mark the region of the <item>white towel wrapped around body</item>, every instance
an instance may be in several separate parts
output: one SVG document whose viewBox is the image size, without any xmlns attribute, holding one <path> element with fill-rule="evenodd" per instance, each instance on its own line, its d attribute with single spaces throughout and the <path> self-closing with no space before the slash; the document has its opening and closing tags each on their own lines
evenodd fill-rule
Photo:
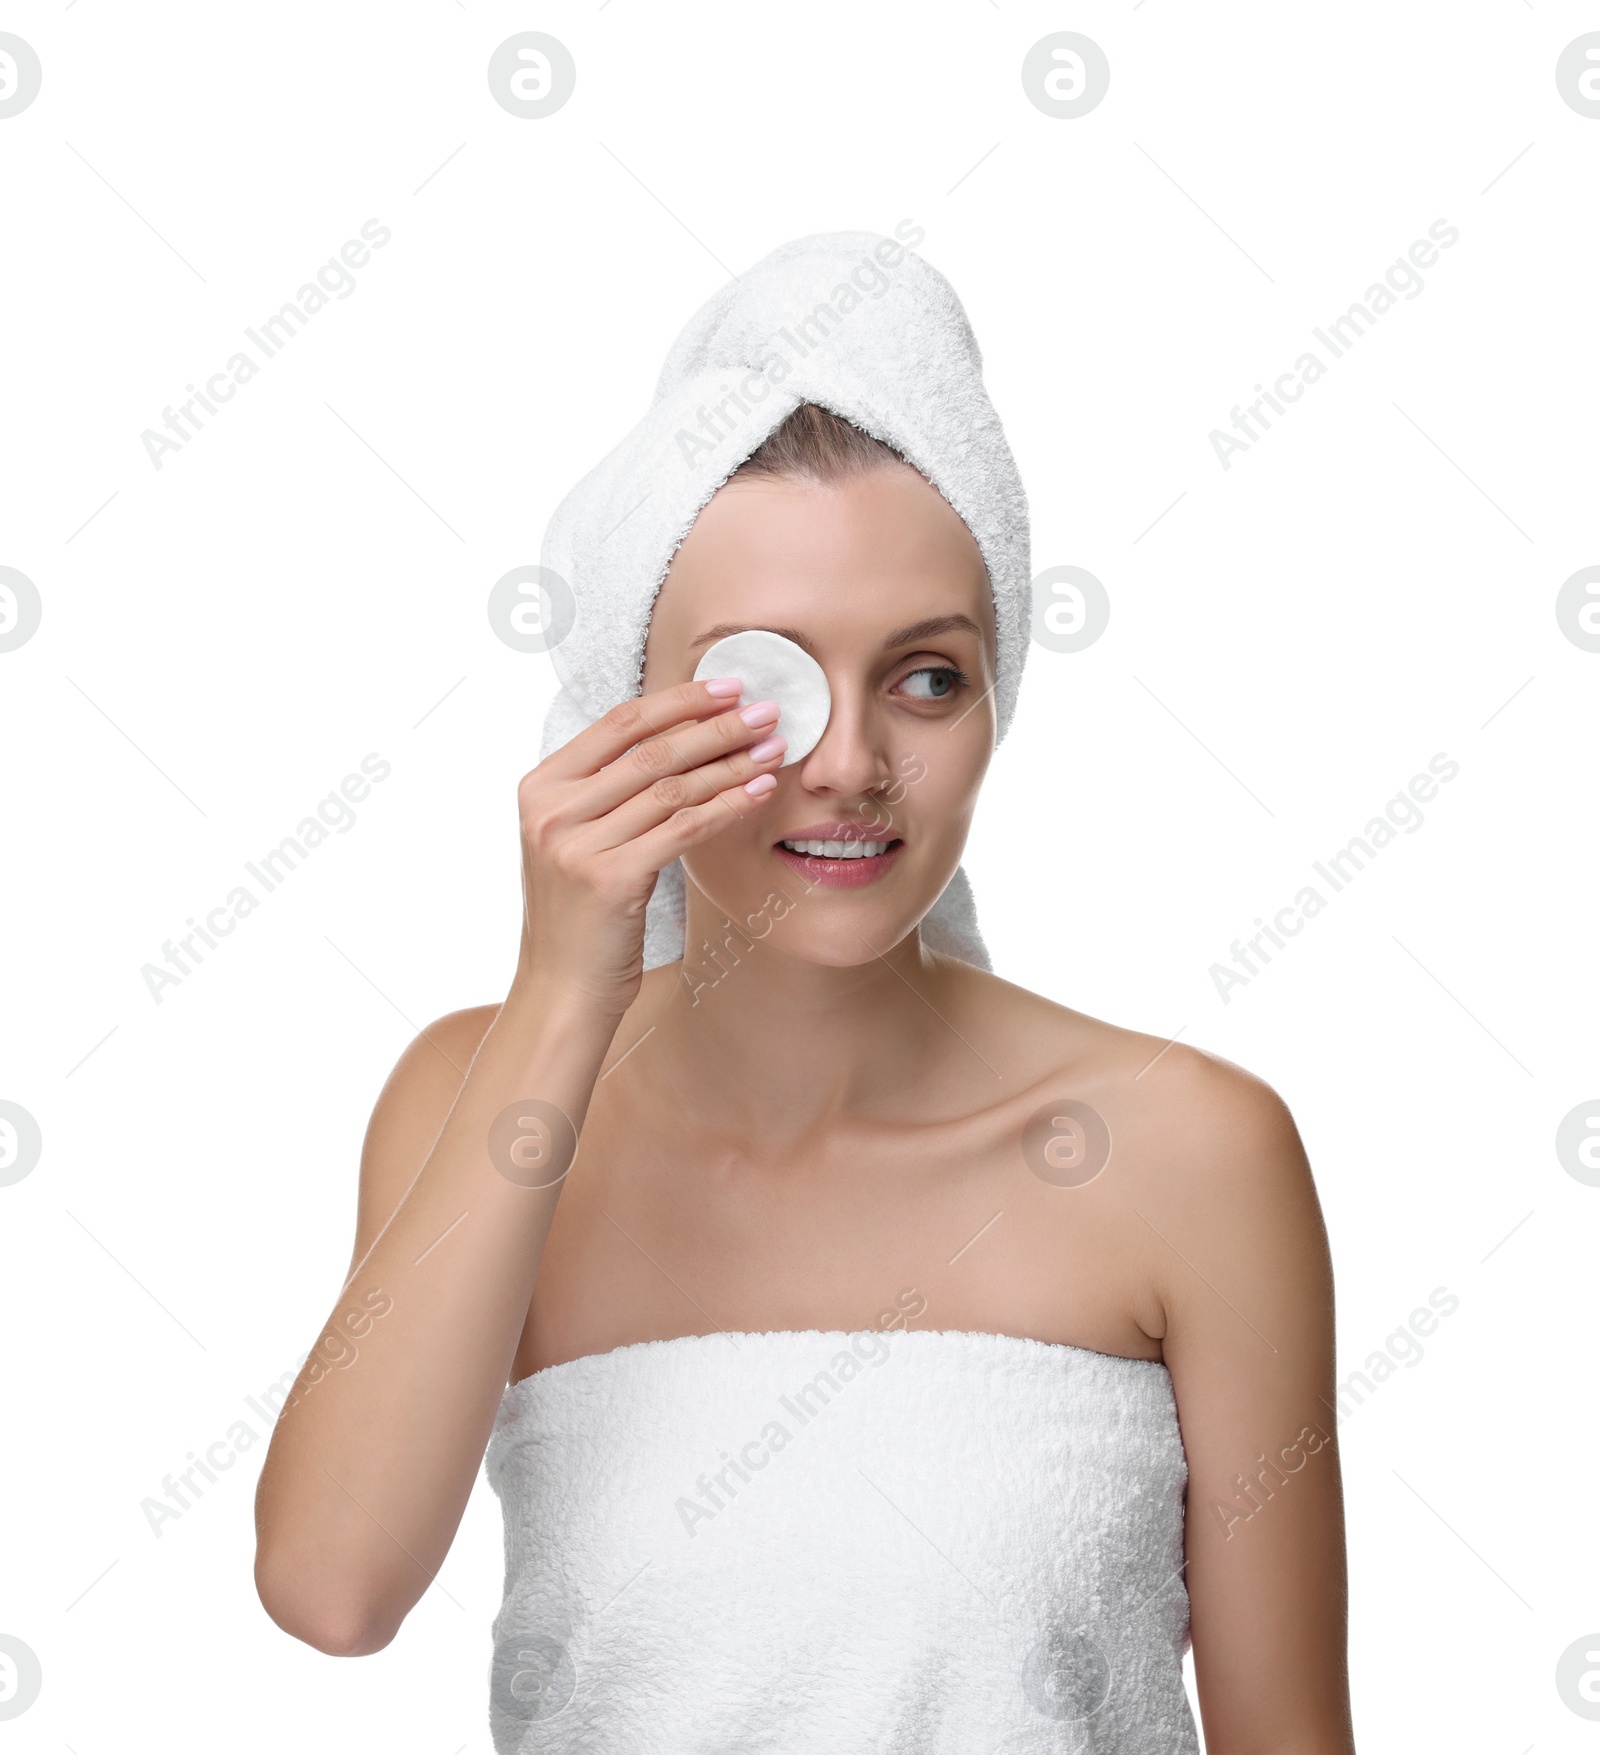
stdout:
<svg viewBox="0 0 1600 1755">
<path fill-rule="evenodd" d="M 962 306 L 946 278 L 897 238 L 869 232 L 838 232 L 798 238 L 775 250 L 710 298 L 686 325 L 668 354 L 650 409 L 630 433 L 567 494 L 550 520 L 540 559 L 573 593 L 573 625 L 550 654 L 562 684 L 545 722 L 541 759 L 640 688 L 649 615 L 672 558 L 700 511 L 725 480 L 797 406 L 808 402 L 824 406 L 900 452 L 942 493 L 972 532 L 987 567 L 996 610 L 996 735 L 1003 736 L 1012 716 L 1030 632 L 1029 519 L 1024 487 L 982 378 L 982 356 Z M 929 947 L 989 968 L 966 875 L 959 869 L 922 927 Z M 645 968 L 677 960 L 683 952 L 684 873 L 678 861 L 662 872 L 646 919 Z"/>
<path fill-rule="evenodd" d="M 1195 1755 L 1198 1743 L 1181 1672 L 1190 1629 L 1182 1568 L 1186 1465 L 1169 1373 L 1163 1364 L 985 1332 L 869 1331 L 714 1334 L 639 1343 L 543 1369 L 505 1391 L 484 1465 L 505 1514 L 505 1599 L 494 1626 L 491 1725 L 497 1755 L 1041 1755 L 1091 1749 L 1098 1755 Z"/>
</svg>

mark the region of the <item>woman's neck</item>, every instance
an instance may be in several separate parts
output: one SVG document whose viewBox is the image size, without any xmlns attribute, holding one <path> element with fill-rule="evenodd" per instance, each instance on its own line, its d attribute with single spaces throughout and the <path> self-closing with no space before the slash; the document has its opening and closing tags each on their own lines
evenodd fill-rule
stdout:
<svg viewBox="0 0 1600 1755">
<path fill-rule="evenodd" d="M 955 984 L 948 963 L 923 951 L 917 933 L 861 963 L 840 967 L 792 958 L 766 939 L 696 940 L 692 933 L 677 979 L 654 1017 L 648 1077 L 661 1079 L 676 1105 L 713 1128 L 780 1138 L 801 1138 L 828 1116 L 877 1114 L 957 1041 L 951 1018 Z"/>
</svg>

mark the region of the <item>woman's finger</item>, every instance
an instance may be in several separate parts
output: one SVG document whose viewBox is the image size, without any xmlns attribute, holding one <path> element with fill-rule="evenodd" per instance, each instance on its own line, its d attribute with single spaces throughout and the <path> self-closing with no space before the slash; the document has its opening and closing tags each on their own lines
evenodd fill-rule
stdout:
<svg viewBox="0 0 1600 1755">
<path fill-rule="evenodd" d="M 782 762 L 787 747 L 785 738 L 763 731 L 754 745 L 684 771 L 665 774 L 622 800 L 606 814 L 589 822 L 582 832 L 583 844 L 601 852 L 643 837 L 683 808 L 697 806 L 747 783 L 757 775 L 774 773 Z"/>
<path fill-rule="evenodd" d="M 625 859 L 642 870 L 658 871 L 689 849 L 706 841 L 736 823 L 751 818 L 767 805 L 777 788 L 776 774 L 762 773 L 745 782 L 723 789 L 703 802 L 678 808 L 659 826 L 613 850 L 609 859 Z"/>
<path fill-rule="evenodd" d="M 726 713 L 738 699 L 742 686 L 737 678 L 685 682 L 622 702 L 550 755 L 542 766 L 553 779 L 573 779 L 596 774 L 641 741 L 688 722 L 698 722 L 713 714 Z"/>
<path fill-rule="evenodd" d="M 780 715 L 777 703 L 759 702 L 698 722 L 683 724 L 642 740 L 594 775 L 584 777 L 569 787 L 565 808 L 576 813 L 575 820 L 593 821 L 645 792 L 664 779 L 685 775 L 770 737 Z"/>
</svg>

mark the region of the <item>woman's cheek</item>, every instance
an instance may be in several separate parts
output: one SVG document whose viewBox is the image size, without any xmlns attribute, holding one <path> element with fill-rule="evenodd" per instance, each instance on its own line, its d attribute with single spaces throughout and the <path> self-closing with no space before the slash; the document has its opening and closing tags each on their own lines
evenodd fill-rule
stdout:
<svg viewBox="0 0 1600 1755">
<path fill-rule="evenodd" d="M 917 822 L 924 832 L 937 836 L 948 829 L 963 838 L 974 808 L 985 765 L 981 759 L 973 759 L 958 747 L 939 750 L 922 743 L 899 758 L 896 775 L 884 795 L 896 804 L 897 812 L 904 820 Z"/>
</svg>

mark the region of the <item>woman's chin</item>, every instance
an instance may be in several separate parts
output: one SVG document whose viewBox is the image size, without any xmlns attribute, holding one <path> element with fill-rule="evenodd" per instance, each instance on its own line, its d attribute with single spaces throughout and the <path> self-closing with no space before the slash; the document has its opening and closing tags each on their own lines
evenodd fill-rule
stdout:
<svg viewBox="0 0 1600 1755">
<path fill-rule="evenodd" d="M 685 966 L 696 963 L 696 946 L 704 940 L 705 951 L 726 963 L 728 951 L 741 958 L 767 950 L 790 962 L 841 968 L 859 967 L 888 952 L 913 932 L 928 908 L 868 904 L 861 889 L 829 890 L 819 887 L 797 900 L 766 893 L 749 907 L 720 907 L 714 900 L 711 928 L 698 930 L 692 911 L 686 936 Z"/>
</svg>

